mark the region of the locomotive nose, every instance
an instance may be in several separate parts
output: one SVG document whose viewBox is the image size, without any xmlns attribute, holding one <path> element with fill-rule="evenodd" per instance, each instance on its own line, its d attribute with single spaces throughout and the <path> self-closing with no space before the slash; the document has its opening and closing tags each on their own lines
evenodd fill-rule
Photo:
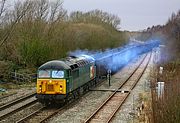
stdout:
<svg viewBox="0 0 180 123">
<path fill-rule="evenodd" d="M 44 80 L 38 79 L 37 82 L 37 93 L 40 94 L 66 94 L 66 80 L 64 79 L 60 79 L 56 80 L 46 79 L 47 80 L 43 79 Z"/>
</svg>

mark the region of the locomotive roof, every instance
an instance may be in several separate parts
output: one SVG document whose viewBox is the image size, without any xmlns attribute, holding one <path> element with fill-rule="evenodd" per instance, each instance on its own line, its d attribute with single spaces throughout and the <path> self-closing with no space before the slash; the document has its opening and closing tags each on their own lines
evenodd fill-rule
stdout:
<svg viewBox="0 0 180 123">
<path fill-rule="evenodd" d="M 65 62 L 58 60 L 55 60 L 47 62 L 39 67 L 39 70 L 48 69 L 70 69 L 70 67 L 66 64 L 65 63 Z"/>
<path fill-rule="evenodd" d="M 72 69 L 72 70 L 81 66 L 83 66 L 90 63 L 94 61 L 94 59 L 90 56 L 84 55 L 82 55 L 78 57 L 74 56 L 67 57 L 66 59 L 62 60 L 56 60 L 50 61 L 44 64 L 39 67 L 39 70 L 48 69 L 56 69 L 60 70 L 61 68 L 61 70 L 64 69 Z"/>
</svg>

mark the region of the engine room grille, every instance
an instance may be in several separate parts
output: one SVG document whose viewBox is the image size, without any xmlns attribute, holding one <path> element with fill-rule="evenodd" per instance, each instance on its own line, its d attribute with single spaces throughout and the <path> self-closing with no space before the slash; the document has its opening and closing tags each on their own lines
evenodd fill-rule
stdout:
<svg viewBox="0 0 180 123">
<path fill-rule="evenodd" d="M 47 91 L 54 91 L 54 86 L 52 85 L 47 85 Z"/>
</svg>

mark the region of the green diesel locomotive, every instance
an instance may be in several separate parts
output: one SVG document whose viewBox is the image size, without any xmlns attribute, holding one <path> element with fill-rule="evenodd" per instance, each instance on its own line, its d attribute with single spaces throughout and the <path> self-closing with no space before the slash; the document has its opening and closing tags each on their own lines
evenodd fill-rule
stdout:
<svg viewBox="0 0 180 123">
<path fill-rule="evenodd" d="M 37 89 L 37 94 L 36 96 L 39 101 L 46 104 L 57 102 L 63 102 L 77 97 L 89 89 L 89 87 L 90 87 L 95 84 L 96 71 L 95 60 L 91 57 L 86 55 L 82 55 L 78 57 L 72 56 L 65 58 L 67 59 L 61 60 L 56 60 L 50 61 L 40 66 L 38 70 Z"/>
</svg>

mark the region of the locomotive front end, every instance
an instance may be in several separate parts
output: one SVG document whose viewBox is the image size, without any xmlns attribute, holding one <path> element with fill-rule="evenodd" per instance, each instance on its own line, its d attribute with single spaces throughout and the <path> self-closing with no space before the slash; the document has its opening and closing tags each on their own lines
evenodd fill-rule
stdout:
<svg viewBox="0 0 180 123">
<path fill-rule="evenodd" d="M 66 94 L 66 79 L 64 77 L 64 71 L 58 70 L 41 70 L 38 72 L 37 87 L 37 94 Z"/>
<path fill-rule="evenodd" d="M 70 69 L 64 62 L 56 60 L 57 61 L 51 61 L 46 63 L 39 67 L 38 72 L 38 76 L 36 90 L 37 93 L 36 96 L 39 101 L 40 102 L 46 104 L 57 102 L 62 102 L 66 98 L 67 90 L 67 83 L 69 80 L 69 69 Z"/>
</svg>

